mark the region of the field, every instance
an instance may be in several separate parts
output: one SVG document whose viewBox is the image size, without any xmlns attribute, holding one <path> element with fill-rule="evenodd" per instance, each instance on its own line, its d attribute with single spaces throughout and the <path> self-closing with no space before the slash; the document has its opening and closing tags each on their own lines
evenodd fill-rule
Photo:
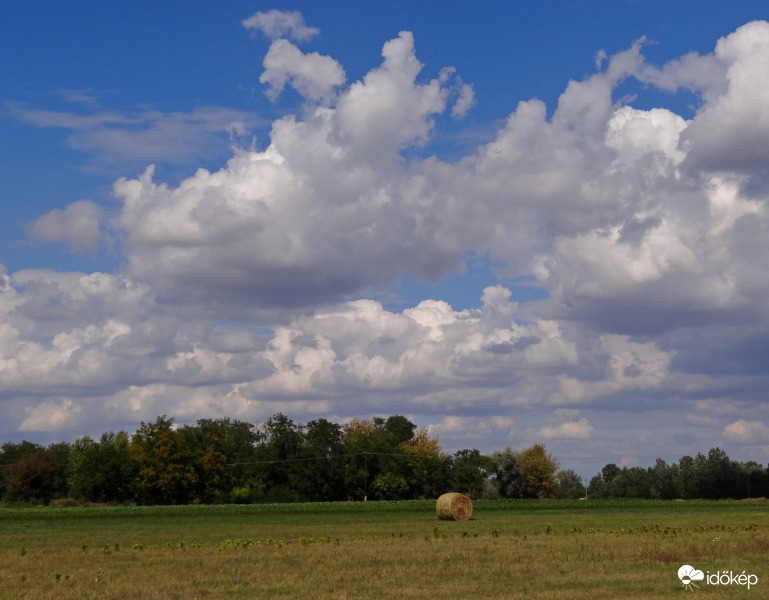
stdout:
<svg viewBox="0 0 769 600">
<path fill-rule="evenodd" d="M 52 508 L 0 508 L 0 599 L 130 599 L 385 598 L 615 599 L 689 597 L 676 572 L 684 563 L 708 573 L 729 571 L 758 577 L 750 589 L 744 584 L 713 585 L 701 580 L 693 591 L 711 598 L 769 598 L 769 503 L 741 501 L 478 501 L 470 522 L 438 522 L 433 501 L 408 502 L 225 506 Z"/>
</svg>

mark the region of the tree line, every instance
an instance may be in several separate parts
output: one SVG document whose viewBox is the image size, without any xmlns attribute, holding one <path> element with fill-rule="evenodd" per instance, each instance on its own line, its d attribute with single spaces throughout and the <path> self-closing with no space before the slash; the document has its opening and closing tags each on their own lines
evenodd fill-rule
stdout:
<svg viewBox="0 0 769 600">
<path fill-rule="evenodd" d="M 476 449 L 461 450 L 451 455 L 443 453 L 436 438 L 399 414 L 386 418 L 354 419 L 343 426 L 322 418 L 302 425 L 279 413 L 258 426 L 230 418 L 198 420 L 194 425 L 175 426 L 174 419 L 162 415 L 153 422 L 141 424 L 133 436 L 124 431 L 105 433 L 97 440 L 85 435 L 72 443 L 59 443 L 44 447 L 27 441 L 0 445 L 0 499 L 9 502 L 47 503 L 65 498 L 75 502 L 161 504 L 283 502 L 431 498 L 450 490 L 462 490 L 477 497 L 483 493 L 491 463 Z"/>
<path fill-rule="evenodd" d="M 541 443 L 523 450 L 504 449 L 485 456 L 476 449 L 464 449 L 451 454 L 443 453 L 436 438 L 401 415 L 352 420 L 342 425 L 321 418 L 302 425 L 279 413 L 257 426 L 230 418 L 198 420 L 195 424 L 178 426 L 166 415 L 141 425 L 132 436 L 125 431 L 105 433 L 97 440 L 85 435 L 70 443 L 58 443 L 45 447 L 27 441 L 0 445 L 0 501 L 66 505 L 79 503 L 142 504 L 237 503 L 364 500 L 390 500 L 434 498 L 448 491 L 461 491 L 475 498 L 574 498 L 585 497 L 690 498 L 734 498 L 769 495 L 769 470 L 755 463 L 736 463 L 718 449 L 669 465 L 660 459 L 652 468 L 620 468 L 610 463 L 585 486 L 574 470 L 561 470 L 557 461 Z"/>
</svg>

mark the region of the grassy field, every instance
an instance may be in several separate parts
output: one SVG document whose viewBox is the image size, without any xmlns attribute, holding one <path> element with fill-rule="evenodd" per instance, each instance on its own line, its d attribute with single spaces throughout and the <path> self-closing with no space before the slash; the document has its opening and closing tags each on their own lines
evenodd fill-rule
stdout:
<svg viewBox="0 0 769 600">
<path fill-rule="evenodd" d="M 227 506 L 0 509 L 0 599 L 116 599 L 399 598 L 601 599 L 689 597 L 676 574 L 681 564 L 690 564 L 706 573 L 729 571 L 756 575 L 759 581 L 748 590 L 746 585 L 709 585 L 701 580 L 695 592 L 711 598 L 769 598 L 769 503 L 740 501 L 581 501 L 476 501 L 472 520 L 463 522 L 437 521 L 433 502 L 414 502 Z"/>
</svg>

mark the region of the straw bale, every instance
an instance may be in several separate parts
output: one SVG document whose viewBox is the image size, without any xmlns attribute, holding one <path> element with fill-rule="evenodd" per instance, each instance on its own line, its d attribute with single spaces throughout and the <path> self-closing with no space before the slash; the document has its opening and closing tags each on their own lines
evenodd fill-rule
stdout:
<svg viewBox="0 0 769 600">
<path fill-rule="evenodd" d="M 467 495 L 459 493 L 447 493 L 438 498 L 436 506 L 436 512 L 439 519 L 442 520 L 461 521 L 470 519 L 473 508 L 472 501 Z"/>
</svg>

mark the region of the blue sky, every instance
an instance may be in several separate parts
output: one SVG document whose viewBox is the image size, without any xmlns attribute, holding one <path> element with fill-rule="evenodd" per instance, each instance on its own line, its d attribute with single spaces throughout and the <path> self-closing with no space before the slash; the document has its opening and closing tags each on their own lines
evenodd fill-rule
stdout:
<svg viewBox="0 0 769 600">
<path fill-rule="evenodd" d="M 520 447 L 544 441 L 565 465 L 589 476 L 606 463 L 647 464 L 660 455 L 669 461 L 719 445 L 740 459 L 769 460 L 769 411 L 765 399 L 769 342 L 764 243 L 767 225 L 768 37 L 764 2 L 638 2 L 458 3 L 277 2 L 77 3 L 10 1 L 0 7 L 0 135 L 6 150 L 0 169 L 0 440 L 51 441 L 135 426 L 164 412 L 184 422 L 223 415 L 255 422 L 279 411 L 299 420 L 401 413 L 432 429 L 446 449 Z"/>
</svg>

